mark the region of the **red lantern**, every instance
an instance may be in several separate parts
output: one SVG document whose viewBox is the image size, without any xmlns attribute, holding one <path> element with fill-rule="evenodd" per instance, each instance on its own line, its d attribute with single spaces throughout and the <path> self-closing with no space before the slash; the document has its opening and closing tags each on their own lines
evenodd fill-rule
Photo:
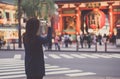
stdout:
<svg viewBox="0 0 120 79">
<path fill-rule="evenodd" d="M 87 26 L 93 29 L 101 29 L 105 24 L 105 14 L 101 11 L 97 9 L 96 11 L 96 9 L 92 11 L 85 16 L 86 20 L 86 22 Z"/>
<path fill-rule="evenodd" d="M 91 24 L 90 26 L 92 29 L 96 29 L 96 25 L 95 24 Z"/>
</svg>

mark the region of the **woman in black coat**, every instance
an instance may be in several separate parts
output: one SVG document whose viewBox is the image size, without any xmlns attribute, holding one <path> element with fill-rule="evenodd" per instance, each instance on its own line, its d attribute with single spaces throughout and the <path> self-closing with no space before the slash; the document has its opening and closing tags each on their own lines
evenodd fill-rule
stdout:
<svg viewBox="0 0 120 79">
<path fill-rule="evenodd" d="M 28 79 L 43 79 L 43 77 L 45 74 L 45 69 L 44 60 L 44 56 L 43 51 L 42 44 L 46 43 L 50 41 L 52 37 L 50 23 L 48 26 L 48 33 L 46 37 L 41 37 L 40 34 L 40 29 L 41 29 L 39 25 L 41 25 L 38 23 L 40 23 L 38 19 L 34 18 L 32 18 L 28 20 L 26 26 L 26 31 L 23 36 L 23 41 L 25 49 L 25 70 L 27 78 Z"/>
</svg>

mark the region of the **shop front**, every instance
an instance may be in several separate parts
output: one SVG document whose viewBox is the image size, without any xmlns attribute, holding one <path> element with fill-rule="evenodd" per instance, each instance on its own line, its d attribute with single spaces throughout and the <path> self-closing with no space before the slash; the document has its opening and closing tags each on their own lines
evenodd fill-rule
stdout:
<svg viewBox="0 0 120 79">
<path fill-rule="evenodd" d="M 17 28 L 9 27 L 0 27 L 0 38 L 6 42 L 7 43 L 12 43 L 14 39 L 15 40 L 17 44 L 18 42 L 18 29 Z M 22 28 L 22 35 L 25 31 L 24 28 L 23 30 Z"/>
</svg>

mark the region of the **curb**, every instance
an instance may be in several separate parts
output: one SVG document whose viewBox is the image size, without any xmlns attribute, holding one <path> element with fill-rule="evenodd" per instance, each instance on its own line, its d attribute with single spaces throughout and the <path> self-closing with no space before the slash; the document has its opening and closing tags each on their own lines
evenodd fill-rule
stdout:
<svg viewBox="0 0 120 79">
<path fill-rule="evenodd" d="M 45 52 L 74 52 L 81 53 L 79 52 L 92 53 L 120 53 L 120 51 L 105 51 L 107 52 L 103 51 L 90 51 L 84 50 L 86 51 L 81 51 L 77 50 L 79 51 L 71 50 L 73 51 L 69 50 L 45 50 Z M 1 49 L 0 51 L 24 51 L 24 49 L 14 49 L 16 50 L 11 49 L 7 50 L 9 49 Z"/>
</svg>

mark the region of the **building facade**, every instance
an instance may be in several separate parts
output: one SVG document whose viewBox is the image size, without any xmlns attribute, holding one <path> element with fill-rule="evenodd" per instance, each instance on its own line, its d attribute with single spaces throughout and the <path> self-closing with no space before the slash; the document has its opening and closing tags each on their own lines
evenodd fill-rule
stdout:
<svg viewBox="0 0 120 79">
<path fill-rule="evenodd" d="M 18 39 L 18 22 L 16 18 L 16 8 L 14 0 L 0 0 L 0 38 L 6 41 L 10 40 L 11 39 Z M 24 31 L 24 29 L 22 29 L 22 34 Z M 23 26 L 22 28 L 24 28 Z"/>
<path fill-rule="evenodd" d="M 54 25 L 54 32 L 58 34 L 62 34 L 66 33 L 75 35 L 78 34 L 91 32 L 90 33 L 98 34 L 101 33 L 102 35 L 105 34 L 110 35 L 114 33 L 116 33 L 116 27 L 119 23 L 120 25 L 120 1 L 118 0 L 54 0 L 58 7 L 58 16 L 57 14 L 54 18 L 53 27 Z M 16 18 L 16 8 L 13 1 L 15 0 L 0 0 L 0 37 L 1 37 L 6 40 L 7 39 L 14 38 L 18 38 L 18 21 L 14 18 Z M 21 23 L 22 22 L 21 24 L 23 24 L 22 27 L 22 34 L 24 31 L 24 24 L 22 19 Z"/>
<path fill-rule="evenodd" d="M 58 10 L 59 16 L 58 14 L 59 18 L 58 25 L 55 25 L 56 31 L 57 32 L 59 32 L 61 34 L 67 33 L 72 34 L 89 33 L 88 32 L 90 33 L 99 34 L 99 33 L 103 35 L 103 34 L 112 35 L 114 33 L 116 33 L 116 26 L 120 21 L 120 1 L 118 0 L 93 0 L 95 1 L 91 0 L 55 0 L 55 2 L 58 6 Z"/>
</svg>

